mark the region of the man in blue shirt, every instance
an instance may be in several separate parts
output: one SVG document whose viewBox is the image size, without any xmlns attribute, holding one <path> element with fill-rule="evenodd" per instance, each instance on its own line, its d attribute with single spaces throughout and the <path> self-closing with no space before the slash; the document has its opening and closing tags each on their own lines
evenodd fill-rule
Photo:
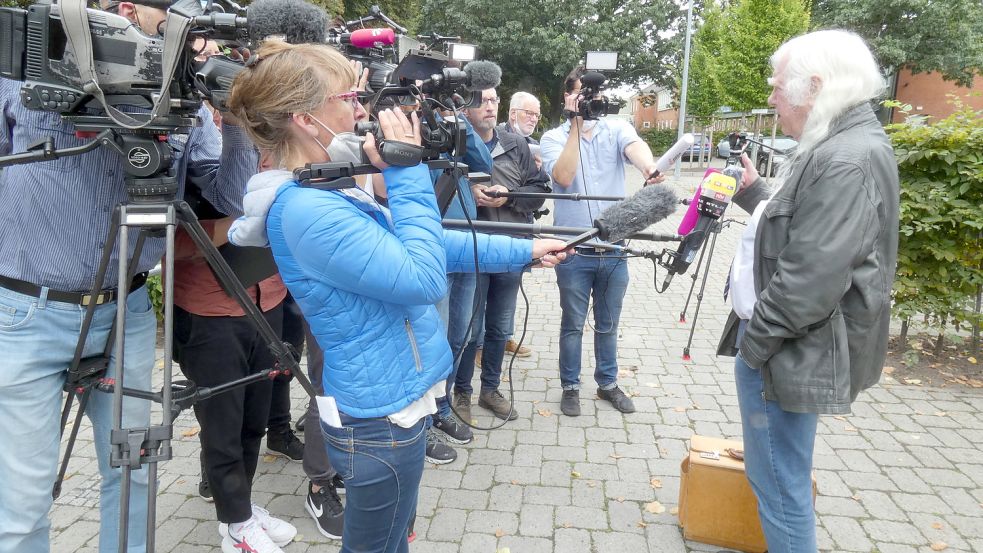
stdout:
<svg viewBox="0 0 983 553">
<path fill-rule="evenodd" d="M 97 302 L 83 357 L 102 353 L 116 313 L 117 252 L 113 253 L 103 285 L 106 291 L 95 299 L 87 296 L 95 277 L 114 206 L 126 200 L 121 156 L 105 147 L 80 155 L 5 168 L 0 176 L 0 356 L 0 522 L 0 553 L 48 552 L 49 548 L 49 512 L 59 453 L 59 417 L 62 389 L 75 348 L 86 303 Z M 241 214 L 241 199 L 245 184 L 258 166 L 257 152 L 240 128 L 224 123 L 221 135 L 206 108 L 197 112 L 201 125 L 186 135 L 172 135 L 167 140 L 174 149 L 173 169 L 178 178 L 180 198 L 190 180 L 213 206 L 234 217 Z M 52 136 L 57 149 L 78 146 L 88 141 L 75 137 L 75 129 L 54 113 L 27 110 L 20 104 L 20 83 L 0 78 L 0 155 L 21 152 L 40 137 Z M 101 553 L 117 552 L 121 470 L 109 466 L 112 395 L 94 391 L 86 409 L 92 424 L 101 480 L 99 549 Z M 137 280 L 127 299 L 125 335 L 124 374 L 126 387 L 149 390 L 155 358 L 156 318 L 141 280 Z M 146 550 L 147 468 L 132 472 L 127 550 L 134 553 Z M 154 36 L 166 15 L 164 10 L 125 2 L 118 4 L 117 11 Z M 127 397 L 123 403 L 123 427 L 141 427 L 149 425 L 150 402 Z M 135 270 L 145 274 L 160 260 L 166 246 L 162 238 L 148 238 Z M 111 359 L 109 377 L 115 376 Z"/>
<path fill-rule="evenodd" d="M 577 249 L 577 255 L 556 267 L 562 314 L 559 362 L 562 389 L 561 411 L 568 416 L 578 416 L 581 411 L 579 398 L 583 328 L 592 294 L 595 332 L 594 349 L 596 364 L 594 377 L 598 387 L 598 395 L 623 413 L 635 412 L 633 402 L 617 385 L 617 328 L 629 278 L 626 260 L 616 252 L 596 249 L 588 243 Z M 551 176 L 557 192 L 621 196 L 625 195 L 625 163 L 629 162 L 645 175 L 654 175 L 655 163 L 651 150 L 628 123 L 611 119 L 585 120 L 577 113 L 584 68 L 578 67 L 569 74 L 564 83 L 566 123 L 543 134 L 541 148 L 544 170 Z M 591 227 L 595 219 L 615 202 L 556 200 L 554 206 L 554 223 L 559 226 Z M 647 179 L 647 183 L 661 182 L 665 176 Z"/>
</svg>

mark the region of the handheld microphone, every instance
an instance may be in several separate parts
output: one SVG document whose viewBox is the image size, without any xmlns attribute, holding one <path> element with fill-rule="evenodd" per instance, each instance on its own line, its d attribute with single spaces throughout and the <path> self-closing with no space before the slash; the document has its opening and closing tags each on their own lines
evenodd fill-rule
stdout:
<svg viewBox="0 0 983 553">
<path fill-rule="evenodd" d="M 695 143 L 695 139 L 692 133 L 686 133 L 667 151 L 655 163 L 657 173 L 650 176 L 655 176 L 658 174 L 665 174 L 676 162 L 682 155 L 686 151 Z"/>
<path fill-rule="evenodd" d="M 689 206 L 681 221 L 677 231 L 680 235 L 685 235 L 691 232 L 695 226 L 699 215 L 697 209 L 699 204 L 698 202 L 702 192 L 702 183 L 696 190 L 692 199 L 688 205 Z M 706 180 L 710 174 L 719 172 L 719 169 L 711 168 L 704 173 L 703 180 Z"/>
<path fill-rule="evenodd" d="M 698 199 L 691 206 L 696 205 L 697 219 L 693 229 L 686 235 L 675 252 L 670 252 L 670 262 L 664 266 L 668 268 L 667 276 L 664 280 L 663 289 L 667 288 L 675 274 L 684 274 L 705 242 L 713 226 L 725 211 L 737 189 L 738 179 L 726 171 L 723 173 L 710 171 L 701 184 Z"/>
<path fill-rule="evenodd" d="M 359 48 L 371 48 L 392 45 L 395 41 L 395 32 L 389 28 L 374 28 L 370 29 L 361 29 L 351 32 L 328 37 L 326 41 L 330 44 L 341 45 L 349 45 Z"/>
<path fill-rule="evenodd" d="M 272 37 L 279 37 L 291 44 L 301 44 L 310 43 L 321 44 L 325 43 L 330 20 L 323 9 L 303 0 L 256 0 L 247 7 L 247 28 L 250 41 L 255 44 Z"/>
<path fill-rule="evenodd" d="M 570 249 L 597 237 L 606 242 L 619 242 L 672 215 L 679 204 L 675 192 L 667 186 L 659 184 L 646 187 L 627 199 L 612 206 L 603 212 L 594 222 L 594 228 L 576 237 L 564 245 L 564 250 Z"/>
</svg>

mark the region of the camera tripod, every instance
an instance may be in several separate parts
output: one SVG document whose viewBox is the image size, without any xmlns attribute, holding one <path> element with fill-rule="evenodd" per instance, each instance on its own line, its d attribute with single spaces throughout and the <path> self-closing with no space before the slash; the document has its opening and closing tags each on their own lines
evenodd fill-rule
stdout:
<svg viewBox="0 0 983 553">
<path fill-rule="evenodd" d="M 77 396 L 79 405 L 52 494 L 58 497 L 86 405 L 93 390 L 113 395 L 110 466 L 121 468 L 119 527 L 118 543 L 120 552 L 126 552 L 132 471 L 148 465 L 147 552 L 154 552 L 155 520 L 158 463 L 172 458 L 173 420 L 183 409 L 219 393 L 283 374 L 294 374 L 311 398 L 316 395 L 306 375 L 300 370 L 291 348 L 275 333 L 228 264 L 213 244 L 187 203 L 177 199 L 178 179 L 170 168 L 174 152 L 166 140 L 167 134 L 188 131 L 197 124 L 193 117 L 168 116 L 137 132 L 122 130 L 105 117 L 91 116 L 65 116 L 65 120 L 73 123 L 79 133 L 96 133 L 93 141 L 78 147 L 56 150 L 50 138 L 21 153 L 0 159 L 0 166 L 55 159 L 85 153 L 101 146 L 114 150 L 122 156 L 128 200 L 115 207 L 92 289 L 87 299 L 80 334 L 64 387 L 68 394 L 61 418 L 62 434 L 67 424 L 73 401 Z M 173 264 L 175 235 L 178 225 L 186 231 L 224 289 L 241 307 L 276 359 L 274 366 L 240 379 L 210 388 L 200 388 L 188 381 L 172 382 L 173 306 L 174 278 Z M 132 284 L 143 285 L 136 271 L 146 238 L 161 235 L 165 238 L 163 283 L 164 299 L 164 345 L 163 384 L 160 392 L 126 388 L 123 368 L 126 302 Z M 116 313 L 104 350 L 98 356 L 82 357 L 97 305 L 102 303 L 102 286 L 118 243 L 118 281 Z M 137 428 L 122 428 L 123 396 L 161 403 L 162 411 L 159 423 Z M 128 256 L 131 229 L 137 231 L 133 254 Z M 114 361 L 115 379 L 105 378 L 112 357 Z"/>
<path fill-rule="evenodd" d="M 706 285 L 711 267 L 716 241 L 722 229 L 732 223 L 745 224 L 733 219 L 713 221 L 709 229 L 711 236 L 709 246 L 701 249 L 696 267 L 690 277 L 692 281 L 688 295 L 682 311 L 679 316 L 679 323 L 687 323 L 686 314 L 695 289 L 697 280 L 702 280 L 696 298 L 696 303 L 691 323 L 687 342 L 683 349 L 682 357 L 684 361 L 691 361 L 690 350 L 703 298 Z M 706 267 L 702 265 L 706 257 Z M 702 278 L 700 278 L 701 267 L 703 271 Z"/>
</svg>

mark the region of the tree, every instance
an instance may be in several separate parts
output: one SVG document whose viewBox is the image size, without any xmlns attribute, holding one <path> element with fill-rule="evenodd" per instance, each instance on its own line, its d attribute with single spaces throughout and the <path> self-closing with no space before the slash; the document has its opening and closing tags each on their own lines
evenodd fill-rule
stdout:
<svg viewBox="0 0 983 553">
<path fill-rule="evenodd" d="M 745 111 L 765 105 L 770 92 L 767 80 L 772 71 L 769 61 L 771 55 L 787 40 L 806 31 L 809 25 L 809 15 L 803 0 L 741 0 L 724 11 L 723 26 L 721 33 L 717 76 L 724 101 L 736 110 Z"/>
<path fill-rule="evenodd" d="M 812 23 L 814 28 L 841 28 L 854 31 L 869 42 L 886 74 L 892 74 L 905 65 L 915 72 L 938 71 L 944 79 L 955 81 L 964 86 L 970 86 L 974 75 L 983 74 L 983 4 L 978 0 L 813 0 Z"/>
<path fill-rule="evenodd" d="M 680 10 L 672 0 L 547 0 L 533 1 L 511 0 L 423 0 L 420 17 L 420 31 L 462 36 L 463 40 L 477 44 L 481 58 L 497 62 L 503 69 L 503 80 L 499 93 L 503 98 L 517 90 L 525 90 L 537 95 L 543 102 L 543 111 L 557 115 L 562 109 L 561 83 L 566 73 L 583 60 L 586 50 L 619 51 L 619 66 L 609 85 L 638 84 L 644 81 L 672 84 L 672 70 L 681 51 L 679 29 Z M 677 31 L 671 36 L 664 31 Z"/>
<path fill-rule="evenodd" d="M 722 105 L 726 102 L 719 79 L 719 60 L 726 45 L 722 35 L 724 20 L 724 15 L 719 5 L 712 3 L 702 12 L 703 23 L 693 36 L 689 73 L 690 85 L 687 92 L 687 106 L 686 113 L 702 123 L 707 123 Z"/>
</svg>

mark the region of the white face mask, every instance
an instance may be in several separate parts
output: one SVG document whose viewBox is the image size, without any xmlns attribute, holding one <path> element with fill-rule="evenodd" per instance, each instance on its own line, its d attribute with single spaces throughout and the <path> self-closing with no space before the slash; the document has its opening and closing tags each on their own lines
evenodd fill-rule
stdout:
<svg viewBox="0 0 983 553">
<path fill-rule="evenodd" d="M 524 138 L 525 138 L 531 135 L 532 131 L 528 132 L 524 132 L 516 118 L 510 125 L 515 132 Z"/>
<path fill-rule="evenodd" d="M 336 162 L 349 162 L 357 164 L 362 163 L 362 146 L 364 142 L 364 137 L 359 136 L 352 132 L 335 133 L 335 132 L 313 115 L 308 113 L 311 118 L 334 137 L 329 145 L 326 148 L 315 136 L 314 139 L 318 144 L 326 153 L 331 161 Z"/>
</svg>

